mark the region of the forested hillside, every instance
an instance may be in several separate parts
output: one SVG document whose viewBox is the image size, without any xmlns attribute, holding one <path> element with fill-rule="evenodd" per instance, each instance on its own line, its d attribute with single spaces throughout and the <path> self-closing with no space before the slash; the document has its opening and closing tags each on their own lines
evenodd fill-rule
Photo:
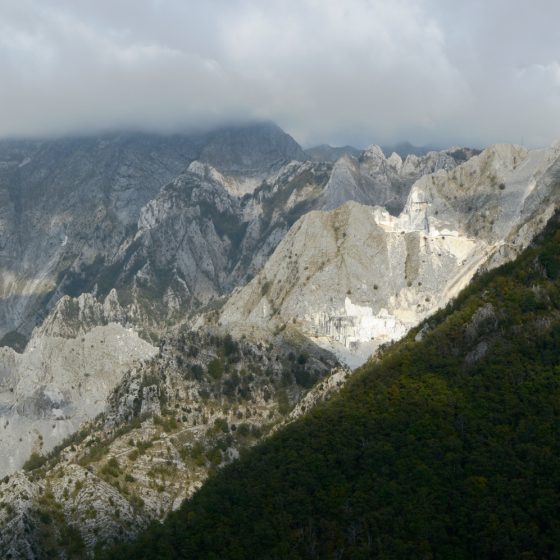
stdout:
<svg viewBox="0 0 560 560">
<path fill-rule="evenodd" d="M 240 460 L 217 473 L 196 495 L 162 525 L 153 526 L 139 542 L 113 551 L 106 558 L 229 558 L 543 558 L 559 557 L 560 529 L 560 220 L 555 216 L 539 239 L 517 260 L 479 278 L 454 302 L 387 350 L 381 358 L 358 371 L 339 396 L 244 455 Z"/>
</svg>

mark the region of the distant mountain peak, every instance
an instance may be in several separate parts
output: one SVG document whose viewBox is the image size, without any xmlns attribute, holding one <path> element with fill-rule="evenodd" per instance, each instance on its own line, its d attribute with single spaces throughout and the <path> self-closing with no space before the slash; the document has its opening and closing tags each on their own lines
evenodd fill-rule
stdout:
<svg viewBox="0 0 560 560">
<path fill-rule="evenodd" d="M 236 175 L 243 174 L 256 174 L 272 171 L 293 160 L 307 160 L 305 153 L 297 142 L 293 138 L 274 123 L 265 122 L 241 126 L 236 126 L 219 129 L 208 134 L 205 145 L 199 157 L 201 161 L 208 163 L 223 173 Z"/>
<path fill-rule="evenodd" d="M 341 157 L 348 156 L 358 157 L 362 151 L 350 145 L 340 147 L 336 147 L 326 144 L 322 144 L 305 150 L 306 156 L 313 161 L 334 162 L 341 158 Z"/>
</svg>

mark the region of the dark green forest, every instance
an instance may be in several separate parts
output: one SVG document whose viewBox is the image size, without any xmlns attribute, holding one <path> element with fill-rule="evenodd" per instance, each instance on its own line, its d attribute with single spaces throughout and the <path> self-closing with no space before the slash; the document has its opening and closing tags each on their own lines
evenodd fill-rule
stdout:
<svg viewBox="0 0 560 560">
<path fill-rule="evenodd" d="M 261 444 L 245 452 L 240 460 L 215 473 L 195 496 L 162 524 L 153 525 L 138 541 L 103 553 L 104 559 L 366 559 L 535 559 L 560 557 L 560 220 L 555 216 L 539 239 L 514 262 L 479 277 L 452 303 L 355 373 L 341 393 Z"/>
</svg>

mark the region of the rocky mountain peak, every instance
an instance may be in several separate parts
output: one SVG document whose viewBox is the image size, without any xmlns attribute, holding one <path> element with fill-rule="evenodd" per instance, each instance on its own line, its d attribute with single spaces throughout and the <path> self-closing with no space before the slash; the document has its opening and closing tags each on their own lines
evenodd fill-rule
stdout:
<svg viewBox="0 0 560 560">
<path fill-rule="evenodd" d="M 305 153 L 296 141 L 276 125 L 272 123 L 258 123 L 252 125 L 223 128 L 209 134 L 198 159 L 213 166 L 223 173 L 234 176 L 241 175 L 258 175 L 271 172 L 292 160 L 307 160 Z"/>
<path fill-rule="evenodd" d="M 247 177 L 235 177 L 227 176 L 221 173 L 215 168 L 208 164 L 197 160 L 191 163 L 187 169 L 187 171 L 201 178 L 201 179 L 221 186 L 231 194 L 235 196 L 241 196 L 245 194 L 253 192 L 260 183 L 259 178 Z"/>
<path fill-rule="evenodd" d="M 424 174 L 433 173 L 441 169 L 447 170 L 452 169 L 457 166 L 458 163 L 462 163 L 454 158 L 446 151 L 437 152 L 433 151 L 425 155 L 419 156 L 412 154 L 408 155 L 404 161 L 400 170 L 402 175 L 410 175 L 419 177 Z"/>
<path fill-rule="evenodd" d="M 88 332 L 95 326 L 106 325 L 111 322 L 122 324 L 126 324 L 126 314 L 119 303 L 116 289 L 112 289 L 103 301 L 99 301 L 90 293 L 83 293 L 76 298 L 65 295 L 60 299 L 53 310 L 41 325 L 35 329 L 34 336 L 45 337 L 75 338 Z"/>
<path fill-rule="evenodd" d="M 380 146 L 372 144 L 363 151 L 360 159 L 363 161 L 368 161 L 372 164 L 378 163 L 379 165 L 387 160 Z"/>
<path fill-rule="evenodd" d="M 345 155 L 359 157 L 362 151 L 352 146 L 335 147 L 325 144 L 306 149 L 305 151 L 306 155 L 313 161 L 326 162 L 331 162 L 333 163 Z"/>
<path fill-rule="evenodd" d="M 403 165 L 403 161 L 402 159 L 396 152 L 392 152 L 392 153 L 387 159 L 388 164 L 398 173 L 400 172 Z"/>
<path fill-rule="evenodd" d="M 155 354 L 157 349 L 141 338 L 133 329 L 123 326 L 124 318 L 114 290 L 103 301 L 99 301 L 90 294 L 82 294 L 77 298 L 63 297 L 41 327 L 35 329 L 29 342 L 21 354 L 5 347 L 0 354 L 0 418 L 1 422 L 0 445 L 4 453 L 0 457 L 0 476 L 20 468 L 31 452 L 46 453 L 67 436 L 77 430 L 82 422 L 93 418 L 103 410 L 109 393 L 120 381 L 126 371 Z"/>
</svg>

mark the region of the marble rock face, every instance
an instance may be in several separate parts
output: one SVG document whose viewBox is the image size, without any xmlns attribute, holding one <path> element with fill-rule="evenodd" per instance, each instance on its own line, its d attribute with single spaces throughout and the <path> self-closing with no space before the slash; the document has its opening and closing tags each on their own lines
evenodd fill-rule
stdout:
<svg viewBox="0 0 560 560">
<path fill-rule="evenodd" d="M 410 190 L 402 212 L 396 217 L 383 208 L 348 202 L 334 210 L 309 212 L 296 222 L 257 276 L 245 287 L 235 292 L 221 311 L 219 323 L 227 329 L 239 329 L 254 336 L 259 332 L 288 327 L 294 328 L 334 351 L 350 365 L 359 365 L 381 344 L 399 338 L 413 326 L 456 296 L 478 270 L 498 265 L 515 257 L 541 229 L 557 206 L 559 197 L 560 146 L 530 151 L 518 146 L 496 145 L 451 170 L 443 168 L 416 181 Z M 383 163 L 382 154 L 375 150 L 374 155 Z"/>
</svg>

